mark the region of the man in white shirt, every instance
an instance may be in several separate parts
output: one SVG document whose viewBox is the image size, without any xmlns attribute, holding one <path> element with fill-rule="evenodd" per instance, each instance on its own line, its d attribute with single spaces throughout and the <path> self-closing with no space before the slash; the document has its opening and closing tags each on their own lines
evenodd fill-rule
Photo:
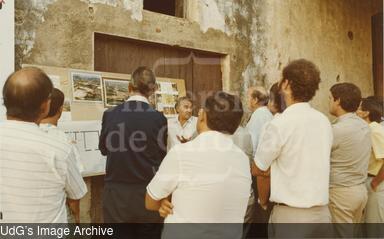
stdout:
<svg viewBox="0 0 384 239">
<path fill-rule="evenodd" d="M 251 180 L 249 160 L 246 154 L 232 142 L 230 135 L 234 133 L 239 125 L 243 114 L 241 103 L 238 97 L 222 92 L 218 92 L 213 96 L 208 97 L 203 108 L 199 112 L 197 128 L 199 135 L 196 139 L 185 144 L 177 145 L 167 154 L 155 176 L 147 187 L 146 204 L 147 209 L 159 211 L 160 215 L 166 217 L 165 222 L 188 223 L 188 233 L 183 231 L 183 238 L 200 238 L 209 236 L 209 238 L 237 238 L 241 236 L 242 227 L 251 189 Z M 225 227 L 213 229 L 210 225 L 194 224 L 192 223 L 237 223 L 229 230 Z M 171 226 L 166 224 L 164 228 L 163 237 L 174 236 L 171 232 Z"/>
<path fill-rule="evenodd" d="M 270 218 L 270 223 L 330 223 L 331 219 L 328 207 L 329 174 L 330 170 L 330 155 L 333 137 L 330 122 L 326 116 L 312 108 L 308 102 L 313 98 L 320 83 L 320 72 L 314 64 L 301 58 L 290 63 L 284 68 L 280 85 L 287 107 L 283 113 L 272 120 L 261 137 L 254 160 L 255 164 L 252 170 L 254 175 L 268 176 L 268 171 L 271 166 L 271 191 L 270 200 L 276 203 Z M 312 228 L 308 228 L 309 232 L 304 232 L 298 236 L 312 235 Z M 279 231 L 275 229 L 275 235 L 279 237 Z M 258 191 L 261 196 L 266 193 Z"/>
<path fill-rule="evenodd" d="M 262 87 L 252 87 L 248 89 L 247 96 L 247 104 L 249 109 L 252 113 L 251 117 L 249 121 L 246 126 L 252 137 L 253 149 L 253 153 L 255 153 L 257 148 L 261 131 L 264 125 L 268 122 L 272 120 L 273 116 L 267 106 L 268 102 L 268 94 L 266 90 Z"/>
<path fill-rule="evenodd" d="M 193 103 L 191 99 L 187 97 L 180 97 L 177 101 L 175 107 L 178 114 L 177 118 L 172 118 L 168 119 L 168 151 L 174 146 L 181 143 L 185 143 L 193 139 L 197 135 L 196 128 L 197 121 L 197 117 L 192 116 L 193 107 Z"/>
<path fill-rule="evenodd" d="M 3 90 L 4 104 L 7 110 L 7 120 L 0 125 L 0 223 L 67 223 L 66 198 L 77 200 L 86 195 L 87 189 L 76 164 L 73 148 L 68 143 L 47 134 L 37 126 L 47 116 L 50 106 L 50 98 L 53 87 L 52 83 L 46 74 L 38 68 L 23 68 L 10 76 L 5 83 Z"/>
<path fill-rule="evenodd" d="M 62 130 L 58 129 L 57 125 L 60 118 L 62 114 L 64 101 L 65 97 L 63 93 L 58 89 L 54 88 L 51 94 L 51 100 L 50 109 L 46 118 L 42 119 L 39 126 L 42 130 L 46 132 L 50 135 L 65 142 L 67 142 L 73 147 L 73 151 L 75 155 L 76 164 L 81 174 L 84 170 L 84 167 L 81 161 L 79 152 L 74 143 L 67 136 Z M 67 203 L 69 208 L 68 215 L 70 223 L 80 223 L 80 200 L 75 200 L 67 199 Z"/>
</svg>

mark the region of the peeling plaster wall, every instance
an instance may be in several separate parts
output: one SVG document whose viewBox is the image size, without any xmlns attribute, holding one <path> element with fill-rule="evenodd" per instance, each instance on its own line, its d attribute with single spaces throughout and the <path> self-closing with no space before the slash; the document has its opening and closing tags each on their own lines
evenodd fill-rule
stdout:
<svg viewBox="0 0 384 239">
<path fill-rule="evenodd" d="M 372 63 L 371 16 L 381 9 L 374 6 L 378 1 L 342 0 L 269 0 L 264 2 L 262 19 L 253 23 L 259 35 L 251 36 L 251 45 L 254 65 L 253 69 L 261 81 L 268 85 L 281 79 L 281 70 L 290 60 L 305 58 L 311 60 L 317 64 L 321 72 L 322 82 L 316 96 L 313 101 L 313 105 L 325 113 L 328 113 L 328 101 L 329 87 L 338 82 L 352 82 L 361 88 L 364 96 L 373 94 Z M 348 32 L 353 32 L 353 39 L 348 38 Z"/>
<path fill-rule="evenodd" d="M 93 70 L 93 32 L 99 32 L 131 38 L 144 40 L 227 54 L 231 56 L 229 65 L 234 66 L 228 71 L 230 75 L 224 83 L 224 89 L 240 91 L 241 73 L 250 60 L 248 50 L 247 30 L 238 31 L 250 15 L 242 16 L 243 21 L 238 21 L 242 7 L 241 2 L 235 4 L 224 0 L 189 0 L 188 4 L 194 6 L 190 10 L 190 19 L 183 19 L 150 12 L 142 9 L 144 0 L 42 0 L 36 1 L 16 0 L 16 69 L 24 63 L 38 64 L 56 66 L 77 68 Z M 214 15 L 208 15 L 214 10 Z"/>
</svg>

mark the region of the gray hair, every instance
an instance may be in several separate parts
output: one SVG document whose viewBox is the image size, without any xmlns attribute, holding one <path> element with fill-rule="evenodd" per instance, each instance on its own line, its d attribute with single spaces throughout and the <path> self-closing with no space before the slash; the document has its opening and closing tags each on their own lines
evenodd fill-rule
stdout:
<svg viewBox="0 0 384 239">
<path fill-rule="evenodd" d="M 140 66 L 142 67 L 139 67 L 133 72 L 132 77 L 131 85 L 134 91 L 148 97 L 149 96 L 155 91 L 156 85 L 156 80 L 155 76 L 153 72 L 150 68 L 144 66 Z"/>
</svg>

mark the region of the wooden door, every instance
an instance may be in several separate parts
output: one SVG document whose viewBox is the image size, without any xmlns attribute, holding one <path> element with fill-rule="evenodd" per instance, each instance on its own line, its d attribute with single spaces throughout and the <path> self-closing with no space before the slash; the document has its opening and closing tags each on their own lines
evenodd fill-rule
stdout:
<svg viewBox="0 0 384 239">
<path fill-rule="evenodd" d="M 375 96 L 380 97 L 380 99 L 383 99 L 383 93 L 384 89 L 383 82 L 383 12 L 377 14 L 372 17 L 372 36 L 373 70 L 373 74 L 374 84 Z"/>
<path fill-rule="evenodd" d="M 166 45 L 135 40 L 119 37 L 96 33 L 95 38 L 94 70 L 99 71 L 123 73 L 130 74 L 139 66 L 148 66 L 155 72 L 156 76 L 183 79 L 185 80 L 187 93 L 196 100 L 197 110 L 202 103 L 206 94 L 213 91 L 222 90 L 222 83 L 221 60 L 223 56 L 219 54 L 177 47 L 173 47 Z"/>
</svg>

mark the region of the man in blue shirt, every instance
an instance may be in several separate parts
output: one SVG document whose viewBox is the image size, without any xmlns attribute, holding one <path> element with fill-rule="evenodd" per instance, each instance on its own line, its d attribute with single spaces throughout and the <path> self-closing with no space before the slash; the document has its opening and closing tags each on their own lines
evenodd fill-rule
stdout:
<svg viewBox="0 0 384 239">
<path fill-rule="evenodd" d="M 252 139 L 253 149 L 253 154 L 257 153 L 256 152 L 258 143 L 261 131 L 264 125 L 271 120 L 272 120 L 273 116 L 267 107 L 268 101 L 268 94 L 266 90 L 262 87 L 252 87 L 248 89 L 247 97 L 247 101 L 248 107 L 252 114 L 250 119 L 246 126 L 251 135 Z"/>
</svg>

